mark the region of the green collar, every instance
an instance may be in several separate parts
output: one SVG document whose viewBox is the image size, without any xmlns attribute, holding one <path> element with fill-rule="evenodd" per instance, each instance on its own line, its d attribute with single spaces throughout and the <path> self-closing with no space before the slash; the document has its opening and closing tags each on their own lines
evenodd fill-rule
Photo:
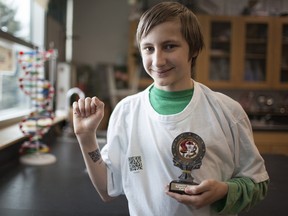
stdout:
<svg viewBox="0 0 288 216">
<path fill-rule="evenodd" d="M 190 102 L 194 92 L 194 88 L 186 90 L 178 91 L 174 92 L 166 91 L 158 89 L 153 85 L 149 90 L 150 94 L 149 95 L 150 102 L 155 111 L 163 115 L 169 115 L 178 113 L 184 110 L 184 109 L 189 103 Z"/>
</svg>

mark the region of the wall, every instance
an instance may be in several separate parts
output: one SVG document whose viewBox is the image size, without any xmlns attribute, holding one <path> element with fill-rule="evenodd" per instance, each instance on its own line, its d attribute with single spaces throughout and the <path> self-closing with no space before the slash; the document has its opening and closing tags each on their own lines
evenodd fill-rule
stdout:
<svg viewBox="0 0 288 216">
<path fill-rule="evenodd" d="M 74 24 L 73 29 L 74 33 L 73 50 L 73 60 L 77 63 L 94 65 L 98 63 L 108 62 L 117 63 L 126 63 L 126 56 L 128 45 L 128 25 L 129 9 L 128 0 L 74 0 Z"/>
</svg>

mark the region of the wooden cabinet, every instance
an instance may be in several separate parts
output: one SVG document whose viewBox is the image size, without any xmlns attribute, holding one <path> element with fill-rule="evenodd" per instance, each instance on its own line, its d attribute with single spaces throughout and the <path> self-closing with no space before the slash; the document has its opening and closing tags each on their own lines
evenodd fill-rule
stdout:
<svg viewBox="0 0 288 216">
<path fill-rule="evenodd" d="M 254 133 L 254 137 L 255 143 L 260 153 L 265 154 L 281 154 L 288 155 L 288 135 L 287 131 L 255 131 Z"/>
<path fill-rule="evenodd" d="M 199 56 L 196 67 L 196 79 L 205 84 L 214 88 L 264 89 L 279 88 L 280 86 L 285 89 L 288 80 L 286 67 L 287 63 L 287 25 L 288 19 L 276 17 L 226 16 L 198 16 L 202 27 L 205 43 L 205 50 Z"/>
</svg>

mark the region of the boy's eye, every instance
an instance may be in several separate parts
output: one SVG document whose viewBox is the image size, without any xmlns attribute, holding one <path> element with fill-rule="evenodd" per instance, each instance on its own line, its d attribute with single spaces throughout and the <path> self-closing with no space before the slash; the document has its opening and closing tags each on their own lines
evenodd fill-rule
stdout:
<svg viewBox="0 0 288 216">
<path fill-rule="evenodd" d="M 176 45 L 172 44 L 169 44 L 165 45 L 165 48 L 166 50 L 170 50 L 176 47 Z"/>
<path fill-rule="evenodd" d="M 143 47 L 143 50 L 146 52 L 150 52 L 148 53 L 153 52 L 154 48 L 152 47 Z"/>
</svg>

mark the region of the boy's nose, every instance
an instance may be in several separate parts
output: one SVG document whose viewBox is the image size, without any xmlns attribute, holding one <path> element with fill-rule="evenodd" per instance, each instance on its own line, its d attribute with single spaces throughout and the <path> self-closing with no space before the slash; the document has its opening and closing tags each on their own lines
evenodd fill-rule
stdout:
<svg viewBox="0 0 288 216">
<path fill-rule="evenodd" d="M 156 50 L 153 56 L 153 65 L 157 67 L 159 67 L 165 65 L 166 62 L 165 55 L 162 51 Z"/>
</svg>

